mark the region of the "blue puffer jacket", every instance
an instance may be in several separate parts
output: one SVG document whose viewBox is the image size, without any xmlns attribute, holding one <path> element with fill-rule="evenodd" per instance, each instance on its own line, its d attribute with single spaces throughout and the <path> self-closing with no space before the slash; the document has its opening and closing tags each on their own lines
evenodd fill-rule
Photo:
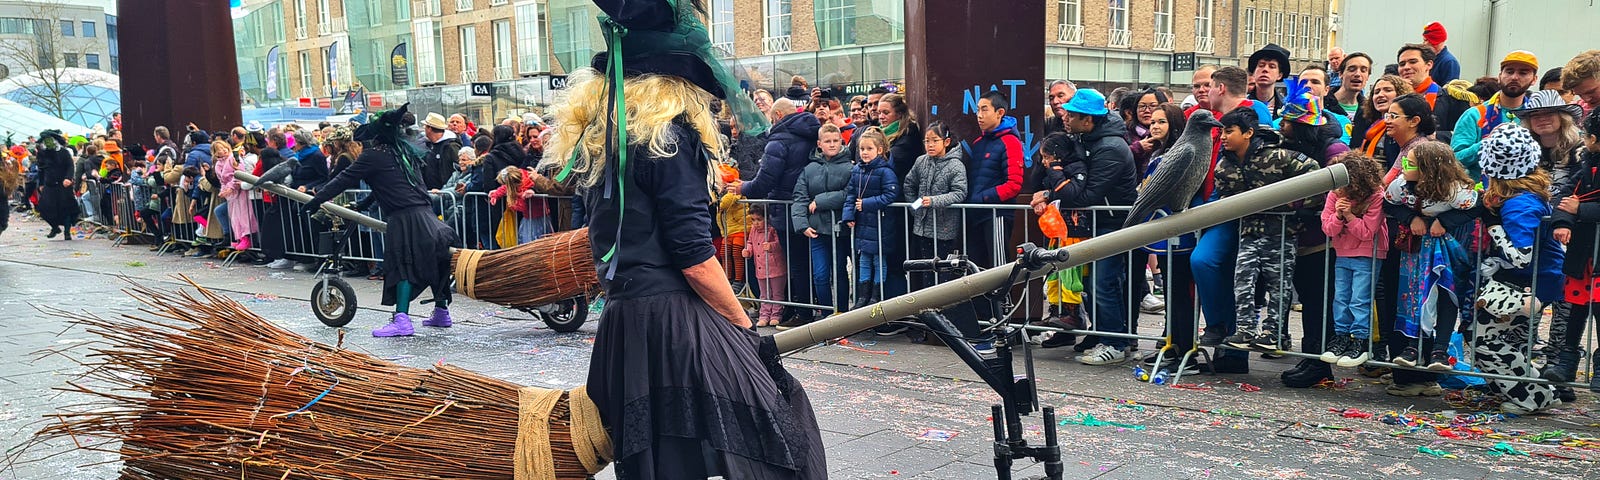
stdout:
<svg viewBox="0 0 1600 480">
<path fill-rule="evenodd" d="M 886 158 L 881 156 L 866 165 L 859 164 L 853 168 L 850 179 L 846 187 L 846 200 L 843 218 L 845 222 L 854 222 L 854 245 L 857 252 L 867 254 L 884 254 L 885 250 L 880 250 L 880 236 L 886 249 L 899 243 L 899 232 L 895 227 L 897 218 L 903 213 L 885 208 L 899 198 L 899 181 Z M 862 209 L 858 212 L 854 207 L 857 199 L 862 200 Z"/>
<path fill-rule="evenodd" d="M 192 146 L 187 150 L 185 158 L 184 166 L 199 169 L 202 164 L 211 164 L 212 160 L 211 143 L 205 143 Z"/>
<path fill-rule="evenodd" d="M 801 112 L 787 116 L 771 127 L 759 169 L 753 179 L 742 184 L 740 193 L 745 197 L 755 199 L 792 200 L 794 186 L 801 173 L 810 162 L 810 155 L 815 150 L 820 122 L 813 114 Z M 779 222 L 786 222 L 787 213 L 785 209 L 775 209 L 778 213 L 773 218 Z"/>
<path fill-rule="evenodd" d="M 1013 117 L 1007 116 L 993 129 L 985 133 L 971 145 L 965 158 L 968 190 L 966 202 L 980 204 L 996 204 L 1009 203 L 1020 193 L 1023 174 L 1023 148 L 1016 132 L 1017 120 Z"/>
</svg>

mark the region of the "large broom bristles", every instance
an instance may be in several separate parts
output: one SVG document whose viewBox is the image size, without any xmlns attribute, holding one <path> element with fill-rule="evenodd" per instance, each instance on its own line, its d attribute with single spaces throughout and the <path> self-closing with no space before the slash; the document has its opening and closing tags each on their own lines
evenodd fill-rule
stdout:
<svg viewBox="0 0 1600 480">
<path fill-rule="evenodd" d="M 195 285 L 199 295 L 134 286 L 126 292 L 145 304 L 139 314 L 113 319 L 48 309 L 102 338 L 78 362 L 90 370 L 61 390 L 89 395 L 94 400 L 46 416 L 49 423 L 7 461 L 15 466 L 22 453 L 51 439 L 70 439 L 81 449 L 117 453 L 124 462 L 121 479 L 357 478 L 362 479 L 510 479 L 515 477 L 519 424 L 519 386 L 446 364 L 427 369 L 409 368 L 336 346 L 317 343 L 275 326 L 234 301 Z M 549 414 L 548 437 L 555 473 L 537 477 L 583 479 L 589 475 L 574 451 L 566 394 Z M 579 434 L 592 438 L 597 424 Z"/>
<path fill-rule="evenodd" d="M 455 250 L 452 255 L 458 290 L 468 297 L 514 308 L 532 308 L 582 296 L 592 296 L 598 289 L 599 285 L 586 228 L 548 235 L 532 242 L 501 250 Z"/>
</svg>

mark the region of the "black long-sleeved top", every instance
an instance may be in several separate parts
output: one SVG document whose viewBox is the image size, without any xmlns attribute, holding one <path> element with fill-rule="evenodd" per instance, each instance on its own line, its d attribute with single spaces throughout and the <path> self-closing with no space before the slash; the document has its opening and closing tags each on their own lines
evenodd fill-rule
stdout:
<svg viewBox="0 0 1600 480">
<path fill-rule="evenodd" d="M 395 154 L 386 146 L 377 146 L 363 150 L 354 163 L 344 169 L 335 177 L 324 184 L 316 193 L 310 206 L 316 206 L 365 181 L 371 188 L 378 204 L 386 212 L 398 212 L 405 209 L 419 207 L 430 208 L 430 200 L 422 185 L 413 185 L 407 179 L 398 162 Z"/>
<path fill-rule="evenodd" d="M 329 177 L 329 168 L 327 158 L 318 147 L 310 146 L 297 150 L 299 164 L 292 175 L 291 187 L 295 188 L 304 187 L 314 190 L 322 190 Z"/>
<path fill-rule="evenodd" d="M 605 185 L 598 185 L 586 193 L 590 215 L 590 237 L 598 274 L 610 299 L 633 298 L 670 292 L 693 291 L 681 270 L 702 263 L 715 255 L 711 234 L 709 167 L 703 144 L 692 128 L 678 120 L 670 127 L 676 140 L 676 156 L 652 159 L 646 148 L 635 146 L 630 149 L 624 190 L 605 198 Z M 616 265 L 614 276 L 607 278 L 609 267 L 602 259 L 614 244 L 617 248 L 612 260 Z M 617 193 L 625 193 L 626 213 L 622 215 Z"/>
</svg>

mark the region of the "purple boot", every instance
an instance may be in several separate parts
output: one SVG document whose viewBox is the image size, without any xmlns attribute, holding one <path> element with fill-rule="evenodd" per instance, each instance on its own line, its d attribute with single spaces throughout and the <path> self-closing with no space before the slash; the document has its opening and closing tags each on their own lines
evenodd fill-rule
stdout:
<svg viewBox="0 0 1600 480">
<path fill-rule="evenodd" d="M 374 337 L 385 337 L 410 336 L 414 334 L 414 329 L 412 325 L 410 317 L 404 313 L 395 313 L 390 323 L 373 331 L 372 333 Z"/>
<path fill-rule="evenodd" d="M 451 327 L 453 323 L 447 308 L 435 307 L 430 318 L 423 322 L 424 326 L 432 327 L 447 328 Z"/>
</svg>

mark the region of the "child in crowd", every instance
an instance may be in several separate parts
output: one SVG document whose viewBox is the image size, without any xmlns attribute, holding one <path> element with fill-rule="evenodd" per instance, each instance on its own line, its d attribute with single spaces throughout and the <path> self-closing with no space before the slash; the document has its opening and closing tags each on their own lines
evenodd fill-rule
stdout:
<svg viewBox="0 0 1600 480">
<path fill-rule="evenodd" d="M 1388 203 L 1403 207 L 1400 211 L 1401 228 L 1394 235 L 1401 250 L 1400 261 L 1402 272 L 1415 271 L 1419 262 L 1433 262 L 1431 253 L 1425 257 L 1419 250 L 1423 236 L 1436 238 L 1449 244 L 1458 242 L 1442 216 L 1456 210 L 1471 210 L 1477 203 L 1477 197 L 1467 173 L 1448 146 L 1439 142 L 1424 141 L 1413 146 L 1408 154 L 1396 162 L 1401 173 L 1386 186 L 1385 199 Z M 1416 342 L 1406 341 L 1406 345 L 1394 359 L 1394 363 L 1408 367 L 1423 365 L 1432 370 L 1449 371 L 1448 341 L 1458 315 L 1455 300 L 1442 295 L 1431 309 L 1424 305 L 1432 296 L 1425 295 L 1422 286 L 1426 275 L 1402 275 L 1395 329 L 1405 337 L 1419 340 L 1428 328 L 1422 324 L 1424 312 L 1433 312 L 1433 331 L 1442 341 L 1433 341 L 1430 355 L 1426 361 L 1422 359 Z M 1464 260 L 1452 258 L 1452 263 Z"/>
<path fill-rule="evenodd" d="M 1478 269 L 1484 283 L 1476 305 L 1473 341 L 1475 367 L 1483 372 L 1513 377 L 1538 377 L 1538 373 L 1529 361 L 1526 348 L 1530 343 L 1531 315 L 1541 315 L 1543 304 L 1561 298 L 1563 251 L 1552 235 L 1541 228 L 1542 219 L 1552 213 L 1549 204 L 1550 175 L 1539 168 L 1540 146 L 1529 131 L 1520 125 L 1508 122 L 1494 128 L 1481 144 L 1479 163 L 1487 183 L 1481 202 L 1489 213 L 1483 218 L 1490 241 L 1486 255 Z M 1526 415 L 1561 403 L 1553 385 L 1487 378 L 1491 391 L 1505 397 L 1500 410 L 1514 415 Z"/>
<path fill-rule="evenodd" d="M 1358 366 L 1370 359 L 1370 335 L 1373 316 L 1373 293 L 1378 263 L 1387 257 L 1389 242 L 1383 213 L 1382 166 L 1373 158 L 1352 154 L 1337 162 L 1346 166 L 1350 182 L 1347 186 L 1328 193 L 1321 216 L 1323 233 L 1327 235 L 1336 254 L 1333 298 L 1334 334 L 1325 346 L 1321 361 L 1345 367 Z"/>
<path fill-rule="evenodd" d="M 1563 193 L 1554 215 L 1553 237 L 1567 246 L 1563 267 L 1565 277 L 1565 300 L 1570 306 L 1569 322 L 1564 337 L 1551 339 L 1557 343 L 1558 353 L 1555 362 L 1542 372 L 1543 379 L 1559 382 L 1569 382 L 1575 380 L 1581 357 L 1580 347 L 1588 318 L 1592 315 L 1600 315 L 1600 283 L 1596 282 L 1596 267 L 1600 260 L 1596 253 L 1600 246 L 1600 192 L 1600 108 L 1588 114 L 1584 124 L 1583 146 L 1579 154 L 1579 165 L 1573 174 L 1574 190 Z M 1590 376 L 1590 389 L 1600 391 L 1600 375 Z M 1600 349 L 1598 351 L 1591 359 L 1600 359 Z"/>
<path fill-rule="evenodd" d="M 1087 174 L 1087 168 L 1082 156 L 1075 153 L 1078 146 L 1071 136 L 1058 131 L 1047 136 L 1041 144 L 1040 150 L 1042 161 L 1045 167 L 1041 187 L 1055 195 L 1074 182 L 1081 182 Z M 1045 289 L 1048 311 L 1046 324 L 1069 330 L 1081 329 L 1085 327 L 1081 319 L 1083 268 L 1075 267 L 1046 278 Z M 1068 229 L 1068 239 L 1052 246 L 1063 247 L 1092 236 L 1092 232 L 1079 219 L 1079 212 L 1067 211 L 1060 213 Z M 1040 344 L 1046 349 L 1070 345 L 1077 339 L 1072 333 L 1060 332 L 1052 335 Z M 1040 204 L 1035 213 L 1047 206 Z M 1075 282 L 1077 289 L 1071 288 Z"/>
<path fill-rule="evenodd" d="M 904 185 L 904 200 L 913 204 L 912 217 L 911 259 L 941 259 L 960 249 L 961 217 L 959 212 L 947 210 L 950 206 L 965 200 L 967 193 L 966 171 L 963 161 L 962 149 L 956 147 L 952 132 L 943 122 L 935 121 L 927 129 L 924 135 L 924 155 L 917 159 L 908 173 Z M 932 272 L 913 273 L 913 289 L 922 289 L 934 284 L 935 276 Z"/>
<path fill-rule="evenodd" d="M 491 205 L 504 198 L 506 202 L 506 209 L 502 222 L 514 222 L 510 229 L 504 224 L 500 229 L 515 231 L 515 246 L 531 242 L 552 232 L 552 228 L 548 220 L 548 204 L 542 199 L 535 196 L 538 191 L 548 191 L 554 184 L 542 175 L 532 171 L 513 166 L 504 168 L 497 176 L 497 181 L 501 186 L 490 192 Z"/>
<path fill-rule="evenodd" d="M 845 190 L 851 176 L 852 164 L 851 152 L 844 147 L 844 137 L 839 126 L 823 125 L 819 128 L 818 148 L 811 156 L 795 184 L 790 214 L 792 229 L 807 236 L 811 255 L 811 280 L 817 303 L 823 305 L 833 305 L 838 312 L 848 310 L 848 282 L 844 280 L 849 249 L 846 233 L 841 231 L 842 215 L 845 208 Z"/>
<path fill-rule="evenodd" d="M 1295 243 L 1300 225 L 1287 216 L 1276 214 L 1255 214 L 1239 220 L 1239 243 L 1234 281 L 1237 321 L 1236 333 L 1223 341 L 1230 346 L 1276 352 L 1285 348 L 1283 332 L 1291 301 L 1288 296 L 1296 256 Z M 1316 161 L 1299 152 L 1279 147 L 1275 133 L 1268 130 L 1257 131 L 1258 119 L 1254 109 L 1238 108 L 1221 118 L 1223 147 L 1215 171 L 1215 188 L 1221 197 L 1233 196 L 1319 169 Z M 1266 320 L 1258 322 L 1261 306 L 1267 311 Z M 1266 294 L 1258 297 L 1258 288 L 1265 288 Z M 1264 305 L 1258 304 L 1258 298 L 1264 300 Z M 1283 206 L 1274 211 L 1285 211 Z"/>
<path fill-rule="evenodd" d="M 781 248 L 777 231 L 771 226 L 767 224 L 764 212 L 759 210 L 746 210 L 747 223 L 741 257 L 752 259 L 761 299 L 767 301 L 761 303 L 756 326 L 777 326 L 781 321 L 783 305 L 774 302 L 782 302 L 786 300 L 786 273 L 785 256 Z"/>
<path fill-rule="evenodd" d="M 722 262 L 727 277 L 736 292 L 741 291 L 745 280 L 745 261 L 735 253 L 741 252 L 747 237 L 747 218 L 751 209 L 748 204 L 740 202 L 745 198 L 734 190 L 723 195 L 716 207 L 716 223 L 715 228 L 721 236 L 714 238 L 714 243 L 717 248 L 719 258 Z M 765 209 L 755 209 L 760 211 Z"/>
<path fill-rule="evenodd" d="M 859 309 L 880 301 L 880 293 L 886 274 L 884 249 L 891 248 L 895 245 L 892 215 L 880 215 L 883 209 L 898 199 L 899 182 L 887 159 L 889 143 L 882 131 L 874 127 L 860 134 L 857 147 L 860 162 L 853 168 L 847 185 L 843 220 L 853 229 L 857 268 L 857 301 L 853 308 Z"/>
</svg>

